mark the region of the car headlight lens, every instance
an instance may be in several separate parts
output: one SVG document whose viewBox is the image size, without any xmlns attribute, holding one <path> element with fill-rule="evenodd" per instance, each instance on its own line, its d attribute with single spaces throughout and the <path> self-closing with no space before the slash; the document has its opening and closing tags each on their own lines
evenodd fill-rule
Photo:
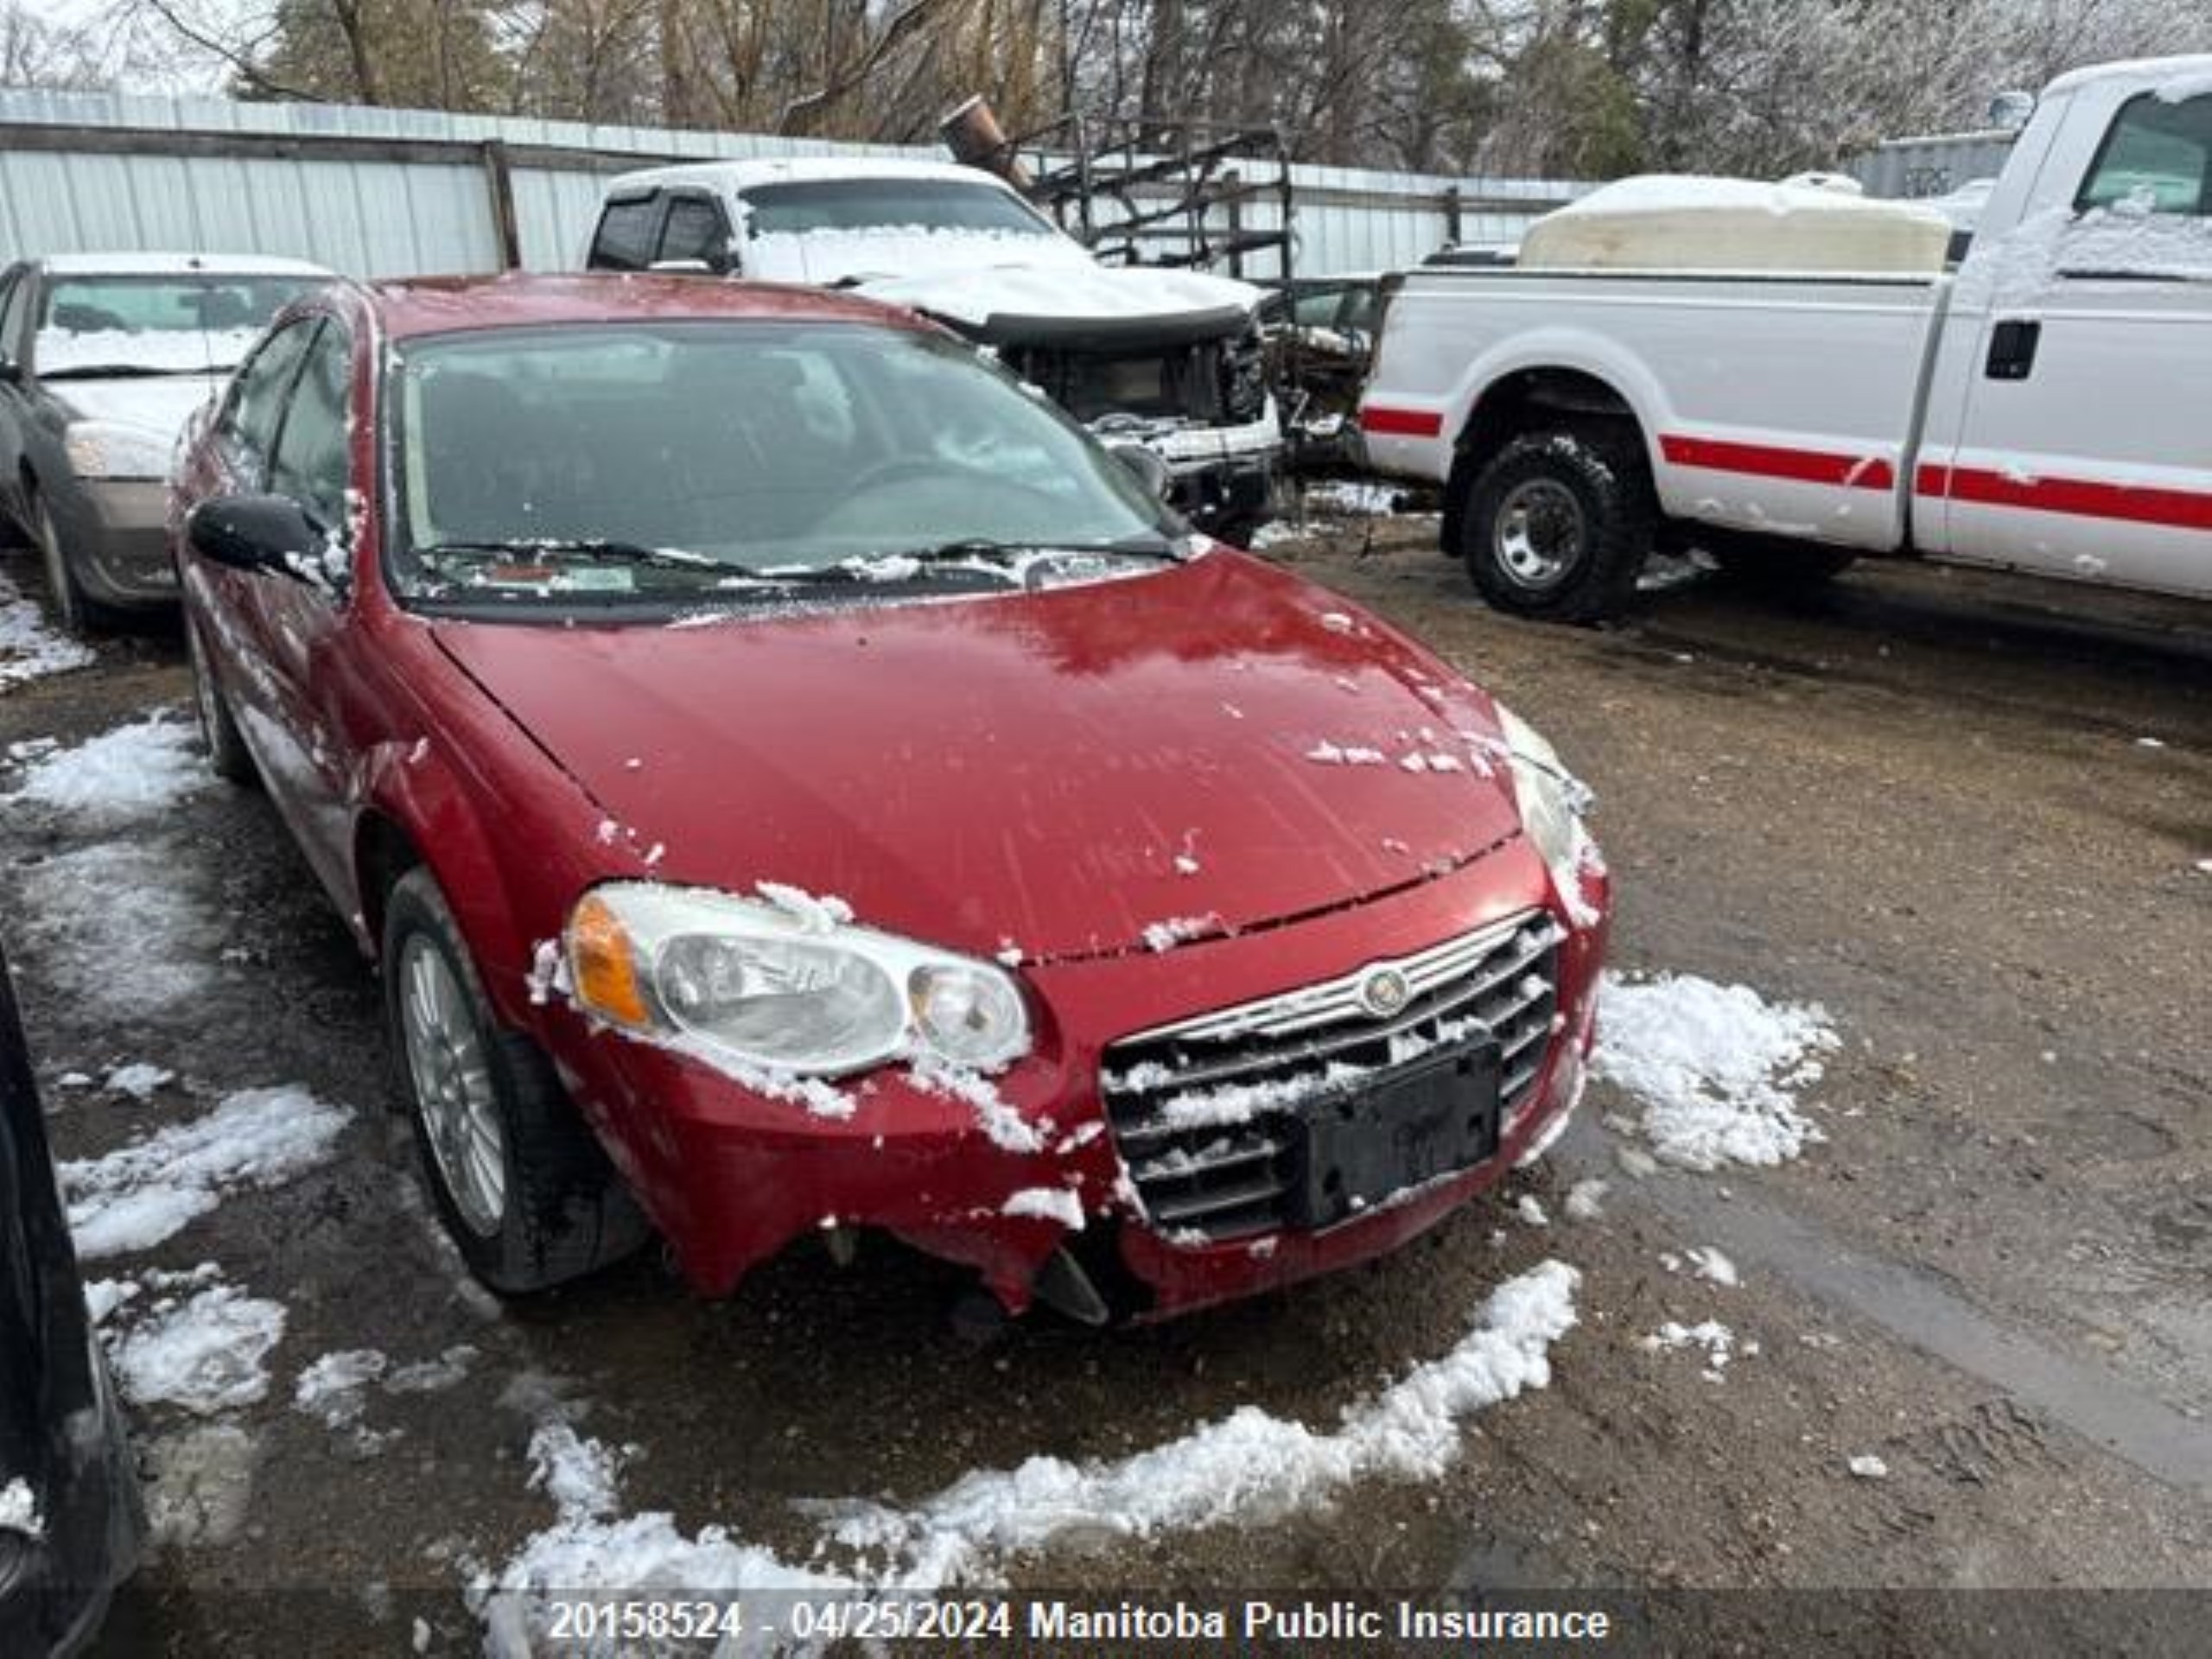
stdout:
<svg viewBox="0 0 2212 1659">
<path fill-rule="evenodd" d="M 1579 899 L 1580 868 L 1593 845 L 1584 825 L 1583 816 L 1592 806 L 1591 792 L 1567 771 L 1549 742 L 1502 703 L 1495 708 L 1508 750 L 1510 769 L 1524 829 L 1550 870 L 1563 895 Z"/>
<path fill-rule="evenodd" d="M 1001 1066 L 1028 1051 L 1030 1032 L 1019 987 L 1000 968 L 832 918 L 824 908 L 800 909 L 712 891 L 648 883 L 613 883 L 594 889 L 573 910 L 564 942 L 574 995 L 589 1013 L 619 1027 L 677 1041 L 703 1058 L 801 1075 L 836 1077 L 903 1057 L 921 1057 L 978 1071 Z"/>
<path fill-rule="evenodd" d="M 71 423 L 64 433 L 65 449 L 71 467 L 77 476 L 90 479 L 158 480 L 168 476 L 172 441 L 167 434 L 141 427 L 109 421 L 83 421 Z"/>
</svg>

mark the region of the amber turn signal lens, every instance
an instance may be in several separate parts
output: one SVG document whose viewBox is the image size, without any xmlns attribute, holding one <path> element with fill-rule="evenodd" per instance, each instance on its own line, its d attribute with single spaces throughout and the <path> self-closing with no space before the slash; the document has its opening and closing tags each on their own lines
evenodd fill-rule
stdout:
<svg viewBox="0 0 2212 1659">
<path fill-rule="evenodd" d="M 630 936 L 610 906 L 594 894 L 585 896 L 572 912 L 568 929 L 568 947 L 575 994 L 586 1007 L 602 1017 L 626 1026 L 644 1028 L 652 1019 L 641 986 Z"/>
</svg>

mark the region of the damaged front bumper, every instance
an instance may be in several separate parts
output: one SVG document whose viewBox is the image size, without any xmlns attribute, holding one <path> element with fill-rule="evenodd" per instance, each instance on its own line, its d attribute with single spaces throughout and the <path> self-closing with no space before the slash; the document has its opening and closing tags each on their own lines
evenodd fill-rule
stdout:
<svg viewBox="0 0 2212 1659">
<path fill-rule="evenodd" d="M 1153 451 L 1166 463 L 1170 476 L 1168 503 L 1198 529 L 1211 534 L 1247 531 L 1271 515 L 1284 463 L 1285 445 L 1275 407 L 1271 398 L 1260 418 L 1243 424 L 1219 426 L 1182 421 L 1142 420 L 1125 416 L 1107 416 L 1090 423 L 1092 433 L 1108 442 L 1136 442 Z"/>
<path fill-rule="evenodd" d="M 895 1065 L 840 1084 L 850 1115 L 830 1117 L 755 1092 L 679 1056 L 588 1027 L 563 1011 L 547 1033 L 566 1077 L 695 1287 L 709 1296 L 728 1294 L 748 1269 L 817 1229 L 874 1229 L 976 1271 L 1010 1312 L 1043 1300 L 1083 1318 L 1160 1319 L 1364 1262 L 1397 1248 L 1459 1207 L 1554 1137 L 1583 1089 L 1605 936 L 1605 878 L 1589 874 L 1578 906 L 1559 904 L 1541 861 L 1518 839 L 1489 858 L 1421 887 L 1277 930 L 1024 969 L 1038 1013 L 1036 1052 L 999 1077 L 925 1078 Z M 1304 1181 L 1308 1196 L 1197 1213 L 1112 1092 L 1135 1039 L 1227 1008 L 1296 999 L 1399 963 L 1427 964 L 1466 941 L 1541 945 L 1546 987 L 1533 1032 L 1497 1083 L 1488 1129 L 1456 1144 L 1475 1162 L 1413 1160 L 1406 1185 L 1313 1199 L 1334 1175 L 1372 1184 L 1389 1166 L 1300 1133 L 1279 1112 L 1262 1120 L 1285 1134 L 1270 1173 L 1287 1192 Z M 1436 1052 L 1484 1052 L 1495 1063 L 1504 1033 L 1444 1025 Z M 1390 1082 L 1387 1067 L 1357 1086 L 1304 1098 L 1291 1114 L 1375 1098 Z M 1411 994 L 1433 998 L 1442 981 L 1416 965 Z M 1313 1147 L 1338 1147 L 1318 1168 Z"/>
</svg>

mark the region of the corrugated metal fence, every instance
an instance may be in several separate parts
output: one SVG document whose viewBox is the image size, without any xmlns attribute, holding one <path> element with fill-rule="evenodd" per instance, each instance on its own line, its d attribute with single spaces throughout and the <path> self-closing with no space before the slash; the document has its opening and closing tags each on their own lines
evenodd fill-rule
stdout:
<svg viewBox="0 0 2212 1659">
<path fill-rule="evenodd" d="M 129 250 L 207 250 L 292 255 L 364 276 L 499 269 L 508 253 L 527 269 L 573 267 L 594 222 L 601 185 L 611 173 L 667 160 L 811 155 L 934 156 L 938 152 L 772 137 L 331 105 L 234 103 L 213 99 L 0 92 L 0 255 Z M 1393 268 L 1416 262 L 1449 240 L 1513 241 L 1533 218 L 1587 188 L 1573 182 L 1397 174 L 1298 165 L 1292 169 L 1297 202 L 1295 270 L 1305 274 Z M 1249 229 L 1272 228 L 1280 217 L 1265 199 L 1244 210 Z M 1275 176 L 1265 163 L 1240 163 L 1255 183 Z"/>
<path fill-rule="evenodd" d="M 2001 171 L 2017 136 L 2006 130 L 1910 137 L 1886 142 L 1847 163 L 1848 170 L 1865 185 L 1869 194 L 1885 198 L 1924 198 L 1945 195 L 1973 180 L 1993 178 Z"/>
</svg>

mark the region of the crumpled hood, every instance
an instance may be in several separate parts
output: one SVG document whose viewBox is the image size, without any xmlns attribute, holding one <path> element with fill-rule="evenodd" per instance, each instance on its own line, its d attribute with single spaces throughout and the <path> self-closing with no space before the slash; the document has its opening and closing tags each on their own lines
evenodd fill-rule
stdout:
<svg viewBox="0 0 2212 1659">
<path fill-rule="evenodd" d="M 1179 569 L 1105 584 L 950 601 L 898 602 L 665 626 L 569 628 L 438 622 L 438 641 L 603 806 L 632 863 L 658 844 L 657 878 L 747 892 L 765 880 L 844 898 L 868 924 L 983 956 L 1015 947 L 1033 960 L 1141 949 L 1148 930 L 1230 931 L 1319 912 L 1411 883 L 1492 848 L 1519 828 L 1504 767 L 1485 775 L 1497 728 L 1490 701 L 1414 645 L 1328 593 L 1241 556 L 1221 551 Z"/>
<path fill-rule="evenodd" d="M 909 307 L 987 337 L 994 315 L 1114 322 L 1216 312 L 1251 314 L 1262 298 L 1256 287 L 1233 279 L 1177 270 L 1103 266 L 1071 238 L 885 230 L 846 233 L 820 232 L 759 238 L 748 250 L 747 268 L 753 274 L 821 285 L 843 283 L 870 299 Z"/>
<path fill-rule="evenodd" d="M 214 395 L 226 378 L 226 374 L 68 379 L 52 383 L 48 389 L 80 418 L 105 421 L 136 427 L 172 440 L 181 431 L 191 415 Z"/>
</svg>

